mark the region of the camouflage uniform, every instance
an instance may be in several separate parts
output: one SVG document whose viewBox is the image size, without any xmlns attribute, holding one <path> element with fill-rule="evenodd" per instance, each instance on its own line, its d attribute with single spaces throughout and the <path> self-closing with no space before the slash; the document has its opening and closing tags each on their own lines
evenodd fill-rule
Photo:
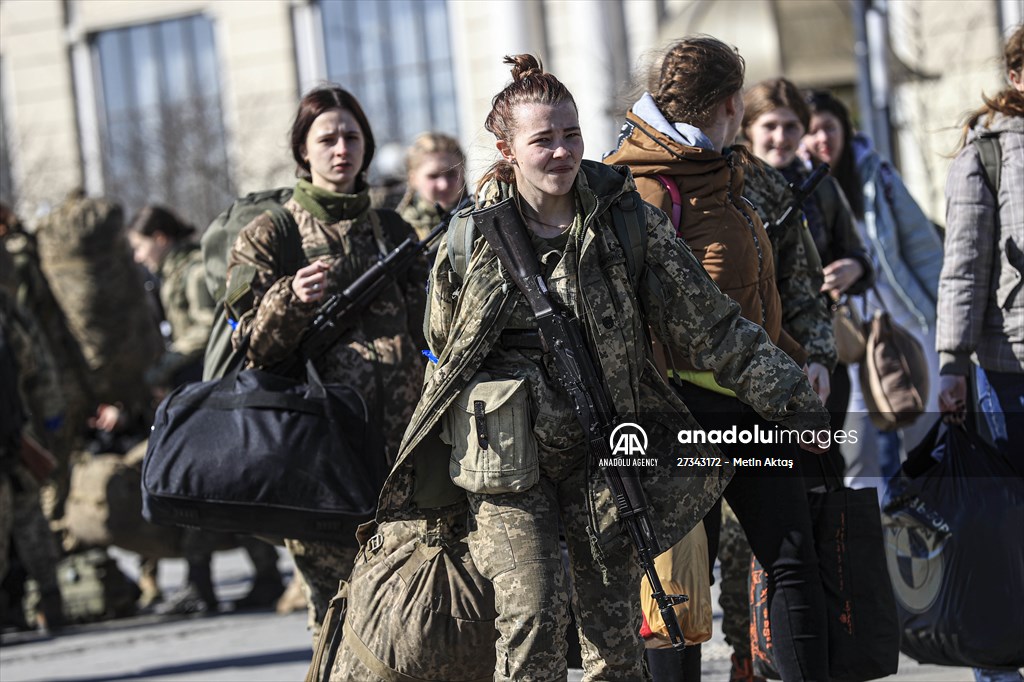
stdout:
<svg viewBox="0 0 1024 682">
<path fill-rule="evenodd" d="M 437 205 L 426 200 L 416 193 L 407 193 L 395 210 L 399 213 L 402 218 L 413 227 L 419 239 L 424 239 L 429 233 L 441 220 L 443 213 L 437 210 Z"/>
<path fill-rule="evenodd" d="M 809 363 L 820 363 L 830 371 L 834 369 L 837 359 L 831 313 L 820 289 L 824 280 L 820 258 L 801 211 L 794 211 L 786 222 L 772 229 L 771 237 L 776 263 L 776 280 L 783 308 L 783 328 L 807 350 Z M 744 196 L 751 202 L 765 224 L 780 216 L 793 198 L 785 179 L 779 171 L 763 163 L 751 163 L 746 168 Z"/>
<path fill-rule="evenodd" d="M 639 628 L 639 577 L 632 548 L 616 520 L 615 505 L 601 471 L 589 465 L 581 444 L 557 454 L 549 443 L 539 442 L 540 483 L 522 492 L 489 495 L 456 488 L 447 470 L 453 449 L 440 438 L 439 423 L 470 383 L 507 351 L 500 339 L 504 329 L 531 315 L 523 297 L 499 266 L 486 240 L 477 239 L 462 287 L 456 291 L 444 241 L 440 245 L 430 282 L 429 345 L 440 360 L 429 374 L 394 467 L 381 494 L 377 521 L 433 517 L 469 504 L 474 519 L 469 542 L 477 565 L 495 584 L 499 611 L 496 679 L 552 679 L 566 676 L 562 639 L 568 599 L 557 547 L 559 519 L 567 532 L 573 573 L 573 597 L 584 653 L 585 679 L 636 680 L 644 678 Z M 743 396 L 764 416 L 814 428 L 828 421 L 799 368 L 769 341 L 763 329 L 742 319 L 737 305 L 720 292 L 673 230 L 662 212 L 645 204 L 647 237 L 643 275 L 636 290 L 627 273 L 625 256 L 612 228 L 610 205 L 635 187 L 626 169 L 584 161 L 575 185 L 584 218 L 571 230 L 561 263 L 565 276 L 549 278 L 554 293 L 579 317 L 617 413 L 626 421 L 645 416 L 652 453 L 677 454 L 676 431 L 700 428 L 652 364 L 644 330 L 649 323 L 658 335 L 684 350 L 695 368 L 713 369 L 719 382 Z M 644 473 L 656 534 L 662 547 L 671 547 L 699 522 L 730 480 L 731 467 L 693 468 L 684 476 L 659 465 Z M 571 439 L 577 425 L 558 402 L 531 407 L 535 438 L 546 417 L 556 420 L 547 429 Z M 512 191 L 505 185 L 493 185 L 484 191 L 484 205 Z M 714 456 L 712 445 L 694 445 L 687 455 Z"/>
<path fill-rule="evenodd" d="M 205 283 L 205 272 L 201 250 L 197 244 L 177 244 L 167 255 L 159 267 L 160 297 L 164 315 L 171 328 L 171 342 L 155 373 L 150 374 L 157 384 L 173 386 L 173 375 L 179 369 L 202 361 L 214 319 L 215 303 Z"/>
<path fill-rule="evenodd" d="M 421 259 L 374 300 L 347 334 L 314 363 L 324 381 L 340 381 L 361 389 L 373 419 L 384 431 L 390 459 L 394 457 L 422 385 L 423 360 L 416 346 L 422 347 L 422 323 L 425 301 L 426 261 Z M 249 358 L 266 366 L 294 354 L 301 332 L 310 324 L 319 304 L 301 302 L 291 289 L 292 274 L 281 270 L 282 247 L 270 218 L 264 214 L 242 229 L 230 255 L 228 273 L 233 282 L 250 280 L 255 302 L 252 310 L 242 316 L 233 340 L 237 345 L 250 333 Z M 406 224 L 371 216 L 366 190 L 354 195 L 333 195 L 334 206 L 329 210 L 313 198 L 318 192 L 308 183 L 300 180 L 294 196 L 285 205 L 295 218 L 305 254 L 321 251 L 330 265 L 325 286 L 325 296 L 339 292 L 378 261 L 381 248 L 392 249 L 413 234 Z M 337 544 L 289 540 L 285 542 L 307 582 L 311 620 L 320 623 L 341 579 L 348 576 L 356 550 L 351 543 Z"/>
<path fill-rule="evenodd" d="M 808 362 L 818 362 L 831 371 L 837 362 L 831 314 L 820 292 L 823 277 L 818 252 L 800 211 L 795 211 L 785 223 L 774 228 L 771 235 L 776 261 L 777 282 L 783 306 L 783 326 L 808 351 Z M 750 659 L 750 617 L 747 578 L 751 566 L 752 551 L 743 529 L 728 503 L 723 501 L 718 557 L 721 563 L 720 600 L 723 611 L 722 631 L 738 658 Z M 747 167 L 745 196 L 753 205 L 764 222 L 772 221 L 782 214 L 792 197 L 787 181 L 777 170 L 765 164 L 753 163 Z"/>
<path fill-rule="evenodd" d="M 55 570 L 59 555 L 55 539 L 40 506 L 39 484 L 23 465 L 12 457 L 13 453 L 2 453 L 6 468 L 0 472 L 5 484 L 0 484 L 0 504 L 7 507 L 0 509 L 5 525 L 0 547 L 5 562 L 7 542 L 13 542 L 14 548 L 30 577 L 37 581 L 42 598 L 51 599 L 60 595 Z M 0 288 L 0 325 L 17 360 L 19 389 L 27 414 L 42 415 L 46 420 L 62 414 L 65 406 L 58 381 L 53 358 L 43 337 L 31 315 L 15 303 L 6 290 Z M 7 573 L 4 565 L 0 577 Z"/>
<path fill-rule="evenodd" d="M 32 425 L 37 436 L 56 457 L 58 464 L 43 492 L 44 510 L 49 518 L 58 518 L 63 515 L 63 505 L 68 493 L 70 478 L 70 461 L 72 452 L 80 446 L 83 434 L 82 427 L 95 408 L 96 401 L 90 397 L 89 372 L 79 344 L 69 329 L 65 316 L 55 298 L 41 267 L 36 241 L 33 235 L 21 231 L 8 234 L 3 241 L 3 246 L 12 259 L 10 274 L 18 305 L 27 310 L 31 310 L 53 355 L 62 392 L 67 404 L 63 420 L 47 424 L 37 417 Z"/>
</svg>

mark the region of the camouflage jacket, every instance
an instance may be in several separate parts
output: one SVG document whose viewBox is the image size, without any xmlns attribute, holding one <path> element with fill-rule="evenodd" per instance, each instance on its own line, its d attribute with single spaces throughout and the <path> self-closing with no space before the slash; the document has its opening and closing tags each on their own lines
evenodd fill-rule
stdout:
<svg viewBox="0 0 1024 682">
<path fill-rule="evenodd" d="M 770 341 L 762 328 L 741 318 L 739 306 L 718 290 L 660 210 L 645 204 L 647 240 L 643 275 L 635 289 L 627 273 L 624 253 L 615 235 L 610 207 L 623 193 L 636 189 L 627 169 L 584 161 L 575 188 L 585 216 L 580 230 L 574 232 L 576 261 L 571 268 L 577 312 L 604 377 L 610 399 L 620 417 L 657 415 L 649 453 L 678 454 L 677 430 L 700 428 L 654 366 L 645 334 L 646 326 L 685 351 L 694 367 L 713 370 L 718 383 L 730 388 L 766 417 L 818 429 L 829 420 L 799 367 Z M 484 239 L 477 238 L 462 287 L 457 290 L 443 240 L 430 278 L 428 342 L 439 361 L 428 373 L 423 392 L 402 443 L 398 459 L 381 494 L 377 518 L 381 521 L 435 516 L 465 505 L 465 493 L 451 482 L 448 465 L 451 451 L 439 438 L 441 418 L 475 376 L 504 329 L 515 307 L 527 305 Z M 675 543 L 699 521 L 722 492 L 733 471 L 726 466 L 688 469 L 686 476 L 660 467 L 644 481 L 654 510 L 655 529 L 665 548 Z M 592 466 L 589 481 L 597 542 L 602 546 L 625 541 L 617 527 L 615 506 L 600 470 Z M 713 445 L 695 445 L 686 454 L 715 456 Z M 482 196 L 495 194 L 489 186 Z"/>
<path fill-rule="evenodd" d="M 323 380 L 348 383 L 361 391 L 375 421 L 381 424 L 393 455 L 420 391 L 424 361 L 417 348 L 425 302 L 426 260 L 422 260 L 392 283 L 357 318 L 349 331 L 329 350 L 314 363 Z M 236 277 L 235 269 L 244 268 L 243 280 L 249 279 L 254 297 L 254 307 L 242 316 L 232 339 L 237 348 L 249 336 L 249 358 L 257 365 L 270 365 L 285 359 L 296 351 L 301 337 L 317 312 L 318 303 L 302 303 L 290 288 L 294 273 L 284 271 L 278 233 L 268 214 L 263 214 L 241 230 L 229 257 L 229 276 Z M 346 198 L 342 219 L 334 219 L 301 191 L 301 181 L 295 195 L 285 205 L 295 219 L 305 254 L 320 253 L 330 263 L 325 290 L 326 297 L 341 291 L 378 261 L 381 251 L 393 249 L 411 235 L 411 229 L 399 219 L 384 221 L 370 212 L 367 191 Z M 302 265 L 309 264 L 304 255 Z"/>
<path fill-rule="evenodd" d="M 34 235 L 23 232 L 16 232 L 5 236 L 3 246 L 9 254 L 13 262 L 10 274 L 16 291 L 17 305 L 32 312 L 53 355 L 62 389 L 68 404 L 68 414 L 77 432 L 77 424 L 96 407 L 91 395 L 90 375 L 81 347 L 69 328 L 67 320 L 51 289 L 41 267 L 37 244 Z"/>
<path fill-rule="evenodd" d="M 202 254 L 198 246 L 194 244 L 183 244 L 175 247 L 165 258 L 160 267 L 160 297 L 165 317 L 171 326 L 171 341 L 170 350 L 190 360 L 198 359 L 204 353 L 214 318 L 215 303 L 206 286 Z"/>
<path fill-rule="evenodd" d="M 820 289 L 824 280 L 820 258 L 801 211 L 794 211 L 783 225 L 774 226 L 771 236 L 776 264 L 776 280 L 782 304 L 782 327 L 805 348 L 808 354 L 808 362 L 820 363 L 831 371 L 837 363 L 833 326 L 829 307 Z M 752 162 L 747 165 L 744 195 L 753 205 L 764 223 L 776 220 L 793 198 L 787 182 L 780 172 L 766 164 Z"/>
<path fill-rule="evenodd" d="M 0 288 L 0 321 L 15 358 L 18 368 L 18 389 L 21 394 L 22 402 L 30 418 L 27 425 L 37 428 L 62 417 L 66 407 L 53 356 L 36 320 L 28 310 L 17 304 L 8 290 Z M 40 438 L 45 434 L 37 431 L 36 437 Z"/>
</svg>

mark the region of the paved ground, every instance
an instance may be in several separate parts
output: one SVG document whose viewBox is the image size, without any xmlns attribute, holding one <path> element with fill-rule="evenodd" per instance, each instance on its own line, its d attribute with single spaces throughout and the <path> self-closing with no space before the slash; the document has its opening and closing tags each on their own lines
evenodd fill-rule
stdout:
<svg viewBox="0 0 1024 682">
<path fill-rule="evenodd" d="M 305 613 L 280 616 L 271 612 L 240 614 L 224 613 L 214 616 L 170 620 L 149 616 L 75 627 L 52 639 L 30 633 L 3 635 L 0 651 L 0 679 L 4 682 L 37 681 L 60 682 L 143 681 L 220 682 L 292 682 L 303 679 L 311 656 L 311 640 L 305 629 Z M 219 597 L 225 601 L 241 596 L 246 590 L 250 567 L 241 550 L 217 554 L 214 569 Z M 902 656 L 899 674 L 886 679 L 910 682 L 967 682 L 973 679 L 969 670 L 920 665 Z M 703 647 L 703 679 L 708 682 L 728 680 L 729 652 L 716 625 L 716 636 Z M 185 566 L 182 560 L 163 561 L 159 580 L 166 591 L 180 583 Z M 124 572 L 135 575 L 135 561 L 131 554 L 116 554 Z M 580 670 L 570 673 L 570 682 L 581 680 Z M 281 569 L 291 571 L 286 556 L 282 556 Z M 720 621 L 721 611 L 715 610 L 716 621 Z"/>
</svg>

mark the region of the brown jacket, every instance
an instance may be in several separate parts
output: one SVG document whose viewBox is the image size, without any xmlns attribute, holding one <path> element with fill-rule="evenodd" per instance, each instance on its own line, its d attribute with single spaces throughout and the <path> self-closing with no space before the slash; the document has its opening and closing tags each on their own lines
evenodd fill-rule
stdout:
<svg viewBox="0 0 1024 682">
<path fill-rule="evenodd" d="M 617 149 L 604 159 L 606 163 L 628 165 L 632 171 L 639 191 L 644 200 L 672 215 L 672 201 L 669 192 L 656 176 L 665 175 L 676 184 L 683 201 L 679 232 L 719 288 L 740 304 L 743 317 L 762 326 L 772 341 L 802 366 L 807 361 L 807 352 L 781 327 L 782 309 L 777 287 L 772 247 L 760 219 L 750 204 L 743 199 L 743 171 L 733 154 L 723 155 L 713 150 L 683 145 L 651 127 L 629 111 L 626 128 Z M 672 353 L 676 369 L 689 369 L 678 353 Z"/>
</svg>

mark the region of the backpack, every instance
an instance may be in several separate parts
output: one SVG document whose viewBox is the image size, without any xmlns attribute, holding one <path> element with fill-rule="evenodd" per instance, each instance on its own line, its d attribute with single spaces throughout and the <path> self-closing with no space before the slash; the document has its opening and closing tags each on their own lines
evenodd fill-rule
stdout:
<svg viewBox="0 0 1024 682">
<path fill-rule="evenodd" d="M 144 373 L 155 364 L 164 351 L 164 345 L 157 322 L 148 304 L 141 266 L 135 263 L 126 233 L 121 206 L 106 200 L 72 196 L 41 220 L 36 234 L 42 270 L 71 332 L 80 347 L 89 371 L 88 380 L 95 401 L 133 405 L 146 405 L 151 398 L 143 380 Z"/>
<path fill-rule="evenodd" d="M 681 232 L 682 199 L 678 187 L 675 183 L 669 176 L 663 174 L 659 174 L 654 177 L 664 186 L 670 197 L 672 205 L 672 216 L 671 214 L 672 223 L 676 230 L 676 237 L 682 237 Z"/>
<path fill-rule="evenodd" d="M 60 593 L 62 597 L 64 617 L 70 623 L 89 623 L 133 616 L 136 612 L 136 601 L 140 595 L 139 587 L 119 568 L 117 561 L 104 550 L 95 548 L 63 557 L 57 564 L 56 571 Z M 36 610 L 42 597 L 37 583 L 31 579 L 26 585 L 26 600 L 30 606 L 27 610 L 30 618 L 34 619 Z"/>
<path fill-rule="evenodd" d="M 77 460 L 71 472 L 70 487 L 65 505 L 64 520 L 68 535 L 83 546 L 102 547 L 113 545 L 153 558 L 182 557 L 182 528 L 170 526 L 159 526 L 146 522 L 142 516 L 141 471 L 147 443 L 144 439 L 124 455 L 111 453 L 91 454 Z"/>
<path fill-rule="evenodd" d="M 972 141 L 978 152 L 981 163 L 985 172 L 986 183 L 993 194 L 997 197 L 1001 181 L 1001 160 L 1002 152 L 998 133 L 984 133 Z"/>
<path fill-rule="evenodd" d="M 647 248 L 646 217 L 644 213 L 644 203 L 637 191 L 631 191 L 622 195 L 612 204 L 611 213 L 615 232 L 620 245 L 624 252 L 627 271 L 635 290 L 638 286 Z M 461 282 L 464 278 L 477 236 L 471 214 L 473 207 L 456 214 L 446 234 L 448 261 Z"/>
<path fill-rule="evenodd" d="M 204 357 L 203 376 L 204 381 L 223 376 L 232 363 L 240 360 L 240 354 L 235 352 L 231 342 L 231 336 L 238 319 L 230 319 L 230 300 L 227 296 L 227 262 L 232 247 L 241 229 L 264 212 L 268 212 L 275 227 L 283 238 L 281 242 L 286 248 L 285 265 L 295 264 L 296 270 L 301 256 L 301 244 L 294 228 L 294 218 L 282 205 L 290 199 L 294 190 L 290 188 L 279 188 L 272 190 L 249 194 L 237 200 L 225 211 L 216 217 L 204 233 L 201 244 L 207 287 L 211 295 L 217 302 L 214 320 Z"/>
</svg>

